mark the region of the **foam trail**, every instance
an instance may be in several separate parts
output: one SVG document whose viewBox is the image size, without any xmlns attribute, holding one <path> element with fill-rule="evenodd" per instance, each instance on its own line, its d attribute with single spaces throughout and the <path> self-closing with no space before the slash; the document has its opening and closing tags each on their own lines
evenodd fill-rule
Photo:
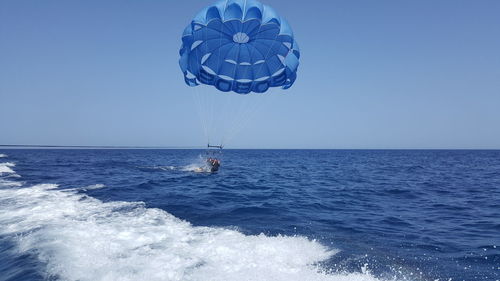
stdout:
<svg viewBox="0 0 500 281">
<path fill-rule="evenodd" d="M 139 167 L 141 168 L 157 170 L 168 171 L 174 170 L 178 169 L 174 166 L 155 166 L 151 167 Z"/>
<path fill-rule="evenodd" d="M 102 184 L 93 184 L 95 185 L 90 185 L 83 188 L 81 189 L 86 190 L 93 190 L 105 188 L 106 186 Z"/>
<path fill-rule="evenodd" d="M 174 170 L 177 169 L 173 166 L 163 166 L 159 168 L 166 171 L 170 170 Z"/>
<path fill-rule="evenodd" d="M 0 158 L 3 158 L 8 157 L 6 154 L 0 154 Z"/>
<path fill-rule="evenodd" d="M 12 188 L 0 188 L 0 226 L 0 234 L 14 241 L 20 254 L 36 253 L 38 259 L 46 265 L 46 277 L 64 280 L 248 280 L 297 280 L 370 281 L 377 280 L 368 273 L 329 274 L 323 272 L 313 264 L 326 259 L 336 253 L 315 242 L 303 237 L 288 237 L 284 236 L 270 237 L 264 235 L 248 236 L 233 230 L 209 227 L 196 227 L 159 209 L 146 208 L 143 203 L 117 202 L 104 202 L 72 190 L 59 190 L 55 184 L 41 184 L 30 187 Z"/>
<path fill-rule="evenodd" d="M 199 154 L 198 159 L 197 159 L 190 164 L 183 166 L 162 166 L 144 167 L 140 167 L 138 168 L 149 169 L 167 171 L 176 171 L 191 172 L 204 173 L 211 172 L 211 170 L 207 163 L 206 158 Z"/>
</svg>

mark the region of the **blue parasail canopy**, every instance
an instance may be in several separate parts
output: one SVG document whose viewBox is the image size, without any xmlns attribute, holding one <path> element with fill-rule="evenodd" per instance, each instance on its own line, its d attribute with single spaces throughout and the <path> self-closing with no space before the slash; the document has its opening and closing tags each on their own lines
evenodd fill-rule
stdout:
<svg viewBox="0 0 500 281">
<path fill-rule="evenodd" d="M 221 91 L 227 92 L 232 91 L 242 94 L 247 94 L 251 92 L 264 93 L 271 87 L 281 87 L 286 90 L 291 87 L 296 79 L 300 55 L 299 48 L 289 24 L 270 7 L 254 0 L 223 0 L 202 10 L 185 29 L 182 38 L 182 44 L 179 63 L 186 82 L 189 86 L 196 86 L 200 84 L 212 85 Z"/>
</svg>

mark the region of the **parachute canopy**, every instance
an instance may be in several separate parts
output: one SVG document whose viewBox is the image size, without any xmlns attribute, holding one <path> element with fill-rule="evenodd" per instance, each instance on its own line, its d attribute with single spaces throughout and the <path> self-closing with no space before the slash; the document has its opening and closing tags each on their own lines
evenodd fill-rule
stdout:
<svg viewBox="0 0 500 281">
<path fill-rule="evenodd" d="M 242 94 L 247 94 L 251 92 L 262 93 L 267 91 L 271 87 L 281 87 L 286 90 L 294 84 L 299 63 L 300 52 L 292 31 L 286 20 L 282 18 L 270 7 L 254 0 L 223 0 L 202 10 L 186 28 L 183 34 L 179 63 L 186 82 L 189 86 L 196 86 L 200 84 L 212 85 L 221 91 L 227 92 L 232 91 Z"/>
</svg>

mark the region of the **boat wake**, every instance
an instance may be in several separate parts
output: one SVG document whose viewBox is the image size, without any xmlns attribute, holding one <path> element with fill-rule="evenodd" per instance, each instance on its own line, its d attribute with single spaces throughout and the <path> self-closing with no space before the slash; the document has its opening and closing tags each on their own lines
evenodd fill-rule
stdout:
<svg viewBox="0 0 500 281">
<path fill-rule="evenodd" d="M 317 264 L 338 252 L 327 248 L 316 241 L 298 236 L 287 236 L 245 235 L 237 231 L 212 227 L 198 227 L 179 219 L 160 209 L 148 208 L 141 202 L 103 202 L 77 190 L 58 189 L 56 184 L 40 184 L 31 186 L 7 184 L 12 181 L 4 178 L 4 183 L 0 182 L 0 236 L 11 241 L 15 246 L 16 255 L 32 254 L 46 268 L 43 273 L 48 279 L 73 280 L 336 280 L 378 280 L 368 273 L 329 273 Z M 13 163 L 0 163 L 2 176 L 13 173 Z M 85 188 L 103 188 L 102 184 Z"/>
</svg>

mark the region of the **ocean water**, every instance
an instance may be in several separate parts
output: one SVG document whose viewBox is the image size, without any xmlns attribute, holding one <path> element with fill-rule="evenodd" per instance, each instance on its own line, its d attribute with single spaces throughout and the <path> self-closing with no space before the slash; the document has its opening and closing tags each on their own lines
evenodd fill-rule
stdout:
<svg viewBox="0 0 500 281">
<path fill-rule="evenodd" d="M 197 171 L 203 166 L 204 151 L 197 150 L 17 150 L 3 149 L 0 155 L 0 280 L 318 280 L 500 280 L 500 151 L 380 150 L 224 150 L 220 172 L 211 174 Z"/>
</svg>

